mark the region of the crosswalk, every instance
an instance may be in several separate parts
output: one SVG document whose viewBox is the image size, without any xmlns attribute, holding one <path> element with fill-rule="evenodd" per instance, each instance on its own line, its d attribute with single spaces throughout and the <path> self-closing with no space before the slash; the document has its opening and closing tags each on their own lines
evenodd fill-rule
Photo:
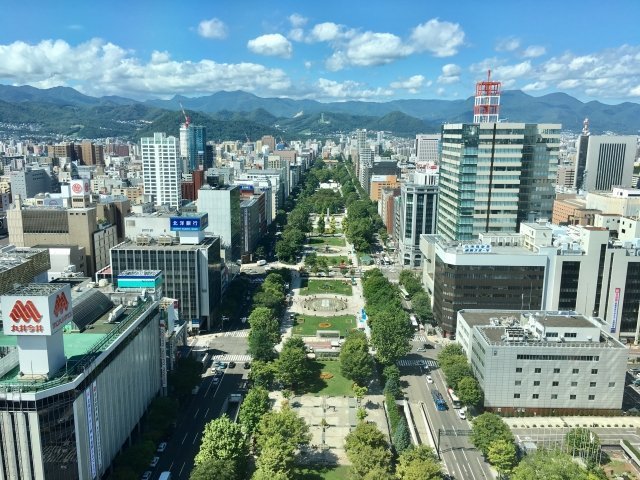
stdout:
<svg viewBox="0 0 640 480">
<path fill-rule="evenodd" d="M 244 329 L 246 330 L 229 331 L 224 333 L 223 337 L 248 337 L 249 333 L 249 329 Z"/>
<path fill-rule="evenodd" d="M 426 359 L 401 359 L 397 361 L 397 365 L 401 367 L 425 366 L 429 366 L 431 368 L 437 368 L 438 364 L 436 360 Z"/>
<path fill-rule="evenodd" d="M 248 362 L 252 359 L 251 355 L 233 354 L 219 354 L 221 355 L 216 355 L 212 357 L 212 361 L 232 362 L 230 361 L 237 362 Z"/>
<path fill-rule="evenodd" d="M 413 337 L 412 341 L 415 342 L 421 342 L 423 343 L 427 341 L 426 337 L 423 335 L 417 334 Z"/>
</svg>

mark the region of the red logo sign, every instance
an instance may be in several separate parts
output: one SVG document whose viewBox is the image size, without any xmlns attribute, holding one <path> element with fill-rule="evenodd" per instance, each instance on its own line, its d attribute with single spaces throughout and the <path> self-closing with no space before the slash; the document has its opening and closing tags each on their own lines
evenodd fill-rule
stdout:
<svg viewBox="0 0 640 480">
<path fill-rule="evenodd" d="M 19 299 L 14 305 L 9 315 L 9 316 L 14 322 L 18 323 L 21 321 L 28 323 L 31 321 L 38 323 L 42 320 L 42 316 L 35 306 L 31 300 L 29 300 L 24 303 Z"/>
<path fill-rule="evenodd" d="M 69 304 L 68 300 L 64 292 L 62 292 L 55 298 L 54 310 L 53 312 L 56 317 L 60 316 L 64 312 L 68 310 Z"/>
<path fill-rule="evenodd" d="M 74 183 L 72 186 L 72 191 L 75 193 L 82 193 L 83 189 L 83 187 L 81 183 Z"/>
</svg>

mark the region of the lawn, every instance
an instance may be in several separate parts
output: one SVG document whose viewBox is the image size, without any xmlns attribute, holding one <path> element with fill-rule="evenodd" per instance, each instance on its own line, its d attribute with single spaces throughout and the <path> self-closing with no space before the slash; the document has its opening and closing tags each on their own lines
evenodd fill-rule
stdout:
<svg viewBox="0 0 640 480">
<path fill-rule="evenodd" d="M 330 317 L 317 316 L 297 315 L 296 318 L 296 324 L 293 329 L 293 333 L 297 335 L 308 336 L 315 336 L 317 330 L 339 330 L 342 337 L 345 336 L 347 331 L 356 327 L 355 318 L 351 315 L 346 315 Z M 320 323 L 326 323 L 331 325 L 324 327 L 319 327 Z"/>
<path fill-rule="evenodd" d="M 352 286 L 348 281 L 338 280 L 311 279 L 303 278 L 301 284 L 300 295 L 316 295 L 331 294 L 352 296 Z"/>
<path fill-rule="evenodd" d="M 308 244 L 314 246 L 322 246 L 345 247 L 346 245 L 345 239 L 342 237 L 326 236 L 321 237 L 313 237 L 309 239 Z"/>
<path fill-rule="evenodd" d="M 312 370 L 314 377 L 307 382 L 307 392 L 314 395 L 321 396 L 352 396 L 353 392 L 352 388 L 353 382 L 342 376 L 340 372 L 340 361 L 331 360 L 327 361 L 314 361 Z M 331 378 L 320 378 L 322 373 L 331 375 Z"/>
<path fill-rule="evenodd" d="M 296 478 L 298 480 L 343 480 L 349 477 L 350 466 L 312 466 L 310 467 L 303 467 L 299 468 Z"/>
<path fill-rule="evenodd" d="M 347 256 L 339 255 L 334 256 L 326 255 L 318 255 L 317 260 L 323 259 L 327 259 L 326 260 L 329 266 L 336 265 L 340 265 L 338 264 L 343 263 L 348 266 L 349 264 L 349 259 Z"/>
</svg>

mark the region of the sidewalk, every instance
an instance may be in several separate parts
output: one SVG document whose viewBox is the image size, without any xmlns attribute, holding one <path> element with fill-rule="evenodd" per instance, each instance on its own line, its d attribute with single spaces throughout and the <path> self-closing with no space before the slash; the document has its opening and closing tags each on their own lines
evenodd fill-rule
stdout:
<svg viewBox="0 0 640 480">
<path fill-rule="evenodd" d="M 578 427 L 619 428 L 640 428 L 640 417 L 630 416 L 617 416 L 613 417 L 595 416 L 570 416 L 550 417 L 534 416 L 532 417 L 502 417 L 503 421 L 511 428 L 555 428 L 565 427 L 573 428 Z"/>
</svg>

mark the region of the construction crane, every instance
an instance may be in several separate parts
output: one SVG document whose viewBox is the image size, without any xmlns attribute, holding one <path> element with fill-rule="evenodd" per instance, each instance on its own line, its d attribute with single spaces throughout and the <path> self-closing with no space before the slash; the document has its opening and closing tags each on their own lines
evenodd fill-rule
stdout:
<svg viewBox="0 0 640 480">
<path fill-rule="evenodd" d="M 191 122 L 191 120 L 189 116 L 188 117 L 183 106 L 181 102 L 179 102 L 181 109 L 183 115 L 185 119 L 185 127 L 188 128 Z"/>
</svg>

